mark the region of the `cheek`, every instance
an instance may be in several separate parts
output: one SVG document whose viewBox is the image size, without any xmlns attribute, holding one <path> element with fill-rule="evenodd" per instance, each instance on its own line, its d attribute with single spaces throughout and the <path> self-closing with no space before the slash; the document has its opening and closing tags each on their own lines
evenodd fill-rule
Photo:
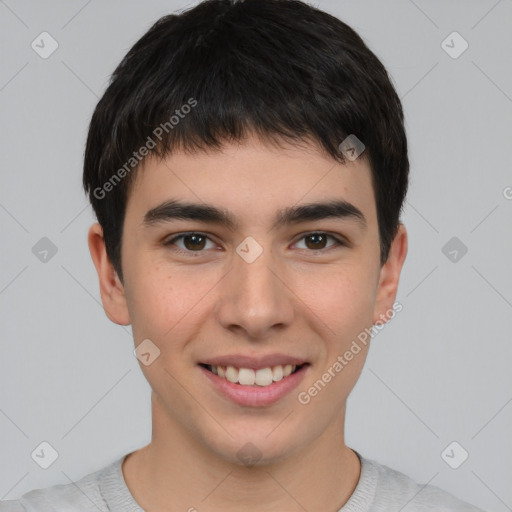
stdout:
<svg viewBox="0 0 512 512">
<path fill-rule="evenodd" d="M 160 348 L 162 353 L 171 352 L 181 343 L 185 344 L 190 338 L 199 323 L 199 318 L 212 307 L 209 293 L 219 279 L 218 275 L 204 274 L 200 275 L 197 269 L 187 269 L 183 267 L 170 268 L 160 262 L 151 261 L 144 266 L 151 270 L 132 274 L 127 296 L 128 305 L 134 336 L 137 343 L 146 338 L 153 340 Z M 142 264 L 139 268 L 145 268 Z"/>
<path fill-rule="evenodd" d="M 345 339 L 350 335 L 356 335 L 363 329 L 372 324 L 372 320 L 374 300 L 373 283 L 364 269 L 354 266 L 346 266 L 336 272 L 331 268 L 321 273 L 317 272 L 301 284 L 298 295 L 309 310 L 314 312 L 321 322 L 328 338 Z"/>
<path fill-rule="evenodd" d="M 127 301 L 134 335 L 136 342 L 140 338 L 161 339 L 186 313 L 186 301 L 183 296 L 183 290 L 178 287 L 175 279 L 172 275 L 163 273 L 160 266 L 152 264 L 145 267 L 151 269 L 142 271 L 143 265 L 132 269 L 129 282 L 125 286 Z"/>
</svg>

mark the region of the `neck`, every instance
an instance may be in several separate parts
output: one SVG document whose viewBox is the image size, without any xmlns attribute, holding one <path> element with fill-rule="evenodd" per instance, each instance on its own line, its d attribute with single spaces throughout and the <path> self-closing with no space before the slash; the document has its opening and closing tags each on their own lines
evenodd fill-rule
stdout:
<svg viewBox="0 0 512 512">
<path fill-rule="evenodd" d="M 336 512 L 346 503 L 354 491 L 360 476 L 360 464 L 357 455 L 344 444 L 344 414 L 309 445 L 305 446 L 284 458 L 264 465 L 244 466 L 223 459 L 199 442 L 190 432 L 168 419 L 160 405 L 153 399 L 153 433 L 151 443 L 127 456 L 123 465 L 123 473 L 129 490 L 141 507 L 148 512 L 165 511 L 214 512 L 252 512 L 262 510 L 270 512 L 287 511 L 321 510 Z"/>
</svg>

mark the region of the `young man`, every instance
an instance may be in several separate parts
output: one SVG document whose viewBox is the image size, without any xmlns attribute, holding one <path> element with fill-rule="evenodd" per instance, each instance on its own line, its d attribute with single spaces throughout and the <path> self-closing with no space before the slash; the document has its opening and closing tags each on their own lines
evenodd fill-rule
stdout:
<svg viewBox="0 0 512 512">
<path fill-rule="evenodd" d="M 132 48 L 117 69 L 92 118 L 85 155 L 84 184 L 99 221 L 89 229 L 89 247 L 98 275 L 105 314 L 116 324 L 132 325 L 137 357 L 152 389 L 152 442 L 75 483 L 29 492 L 18 501 L 0 504 L 0 511 L 190 511 L 208 512 L 307 511 L 344 512 L 478 510 L 436 487 L 419 485 L 409 477 L 369 459 L 344 444 L 345 403 L 362 370 L 370 343 L 363 333 L 390 320 L 401 305 L 394 300 L 407 250 L 407 233 L 399 218 L 407 188 L 409 164 L 401 103 L 382 64 L 350 27 L 330 15 L 297 0 L 209 0 L 184 13 L 161 18 Z"/>
</svg>

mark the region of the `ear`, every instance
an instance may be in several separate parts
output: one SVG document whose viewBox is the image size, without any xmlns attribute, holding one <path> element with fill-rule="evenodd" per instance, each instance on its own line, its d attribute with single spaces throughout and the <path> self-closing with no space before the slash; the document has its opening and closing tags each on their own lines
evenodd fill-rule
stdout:
<svg viewBox="0 0 512 512">
<path fill-rule="evenodd" d="M 88 242 L 90 253 L 98 274 L 101 298 L 106 315 L 113 322 L 120 325 L 130 325 L 130 319 L 126 299 L 124 287 L 107 255 L 106 248 L 103 236 L 103 229 L 99 223 L 95 223 L 90 228 L 88 234 Z"/>
<path fill-rule="evenodd" d="M 400 222 L 398 231 L 391 245 L 388 260 L 381 268 L 373 319 L 374 324 L 378 320 L 387 322 L 389 318 L 389 312 L 393 310 L 393 306 L 396 297 L 400 275 L 407 253 L 407 232 L 404 225 Z"/>
</svg>

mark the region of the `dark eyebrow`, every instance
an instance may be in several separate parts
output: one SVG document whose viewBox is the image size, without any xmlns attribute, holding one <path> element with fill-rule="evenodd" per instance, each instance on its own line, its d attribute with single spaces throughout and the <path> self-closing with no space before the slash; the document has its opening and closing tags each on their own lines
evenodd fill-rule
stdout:
<svg viewBox="0 0 512 512">
<path fill-rule="evenodd" d="M 175 200 L 168 200 L 146 212 L 142 225 L 149 227 L 159 223 L 177 219 L 182 220 L 194 220 L 206 223 L 222 225 L 232 231 L 236 230 L 238 226 L 236 219 L 229 211 L 205 204 L 182 202 Z M 343 200 L 333 200 L 329 201 L 305 204 L 285 208 L 277 213 L 272 229 L 287 225 L 298 224 L 303 222 L 319 220 L 328 218 L 349 219 L 355 220 L 363 230 L 367 227 L 366 219 L 361 211 L 351 203 Z"/>
<path fill-rule="evenodd" d="M 305 204 L 286 208 L 278 212 L 275 222 L 272 229 L 285 225 L 296 224 L 303 222 L 321 220 L 329 218 L 346 219 L 350 219 L 356 221 L 363 230 L 367 227 L 366 219 L 362 211 L 352 204 L 344 200 L 332 200 L 327 202 L 321 202 Z"/>
</svg>

